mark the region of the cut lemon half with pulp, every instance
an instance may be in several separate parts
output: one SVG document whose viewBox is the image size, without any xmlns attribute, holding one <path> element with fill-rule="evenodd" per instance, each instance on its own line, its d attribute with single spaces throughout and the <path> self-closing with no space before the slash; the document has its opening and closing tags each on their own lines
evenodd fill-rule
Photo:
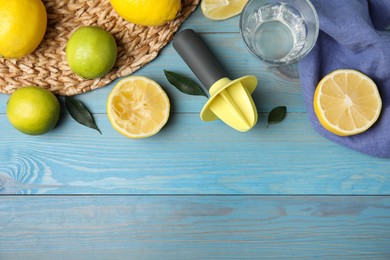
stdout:
<svg viewBox="0 0 390 260">
<path fill-rule="evenodd" d="M 213 20 L 224 20 L 232 17 L 237 15 L 241 13 L 245 4 L 246 4 L 248 0 L 202 0 L 201 4 L 201 8 L 204 15 L 206 17 Z"/>
<path fill-rule="evenodd" d="M 315 92 L 313 104 L 316 115 L 319 121 L 324 128 L 333 133 L 340 136 L 348 136 L 358 134 L 363 132 L 370 128 L 377 120 L 380 114 L 382 106 L 381 98 L 376 85 L 369 77 L 355 70 L 336 70 L 323 78 L 318 84 Z"/>
<path fill-rule="evenodd" d="M 157 82 L 142 76 L 131 76 L 121 80 L 115 85 L 108 98 L 107 103 L 107 115 L 114 129 L 115 129 L 126 137 L 135 138 L 145 138 L 157 134 L 166 123 L 169 117 L 170 107 L 170 103 L 167 95 Z"/>
</svg>

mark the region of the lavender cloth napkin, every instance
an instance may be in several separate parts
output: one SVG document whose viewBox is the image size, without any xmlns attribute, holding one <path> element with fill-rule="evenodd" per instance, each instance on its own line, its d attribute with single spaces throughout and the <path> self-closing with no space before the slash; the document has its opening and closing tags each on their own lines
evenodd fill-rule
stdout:
<svg viewBox="0 0 390 260">
<path fill-rule="evenodd" d="M 385 30 L 390 24 L 390 0 L 311 0 L 318 13 L 320 25 L 319 37 L 314 48 L 304 59 L 299 62 L 299 71 L 307 112 L 314 129 L 321 135 L 333 141 L 367 154 L 379 157 L 390 158 L 390 31 Z M 365 132 L 354 136 L 342 137 L 330 133 L 321 126 L 314 112 L 313 105 L 313 97 L 316 86 L 322 77 L 337 69 L 355 69 L 369 76 L 377 85 L 383 102 L 381 115 L 377 122 Z"/>
</svg>

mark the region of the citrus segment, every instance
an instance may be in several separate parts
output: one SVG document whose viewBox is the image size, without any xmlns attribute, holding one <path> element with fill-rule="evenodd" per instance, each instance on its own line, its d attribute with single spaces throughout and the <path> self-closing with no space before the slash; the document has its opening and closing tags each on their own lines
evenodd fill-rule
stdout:
<svg viewBox="0 0 390 260">
<path fill-rule="evenodd" d="M 162 88 L 154 81 L 148 78 L 140 76 L 130 76 L 119 81 L 112 90 L 107 101 L 107 114 L 111 124 L 117 131 L 130 138 L 145 138 L 157 134 L 166 123 L 168 119 L 170 110 L 170 103 L 168 97 Z"/>
<path fill-rule="evenodd" d="M 380 114 L 382 106 L 381 98 L 376 85 L 369 77 L 355 70 L 336 70 L 323 78 L 318 84 L 315 92 L 313 104 L 316 115 L 323 127 L 334 134 L 341 136 L 348 136 L 362 133 L 372 126 L 377 120 Z"/>
<path fill-rule="evenodd" d="M 181 8 L 181 0 L 118 0 L 110 0 L 111 5 L 118 14 L 126 20 L 133 23 L 145 26 L 157 26 L 162 25 L 176 18 L 177 15 Z"/>
<path fill-rule="evenodd" d="M 41 0 L 0 0 L 0 56 L 7 58 L 19 58 L 31 53 L 38 47 L 44 36 L 47 24 L 47 15 L 45 7 Z"/>
<path fill-rule="evenodd" d="M 237 15 L 241 13 L 244 7 L 248 0 L 202 0 L 201 4 L 201 8 L 204 15 L 206 17 L 213 20 L 224 20 L 232 17 Z"/>
</svg>

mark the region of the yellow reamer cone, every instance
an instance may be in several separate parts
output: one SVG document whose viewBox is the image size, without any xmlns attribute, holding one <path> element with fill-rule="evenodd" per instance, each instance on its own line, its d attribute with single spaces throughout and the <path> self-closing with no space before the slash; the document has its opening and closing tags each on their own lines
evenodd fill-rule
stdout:
<svg viewBox="0 0 390 260">
<path fill-rule="evenodd" d="M 203 121 L 213 121 L 219 118 L 228 125 L 237 130 L 244 132 L 250 130 L 257 122 L 258 116 L 256 107 L 251 96 L 257 85 L 257 79 L 252 76 L 246 76 L 232 81 L 226 77 L 219 80 L 210 88 L 209 92 L 211 96 L 210 98 L 203 108 L 201 112 L 200 116 Z"/>
<path fill-rule="evenodd" d="M 173 45 L 183 59 L 202 83 L 208 90 L 210 94 L 210 98 L 201 111 L 200 118 L 204 121 L 213 121 L 219 119 L 238 131 L 245 132 L 251 129 L 257 123 L 258 115 L 255 105 L 251 96 L 257 85 L 257 79 L 253 76 L 246 76 L 235 80 L 231 80 L 227 77 L 206 46 L 197 34 L 192 29 L 187 29 L 177 34 L 173 41 Z"/>
</svg>

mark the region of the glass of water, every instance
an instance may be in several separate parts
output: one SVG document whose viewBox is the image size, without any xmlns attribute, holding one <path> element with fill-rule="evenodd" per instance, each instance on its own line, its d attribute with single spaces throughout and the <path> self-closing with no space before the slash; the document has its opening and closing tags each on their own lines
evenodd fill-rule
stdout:
<svg viewBox="0 0 390 260">
<path fill-rule="evenodd" d="M 243 39 L 250 52 L 263 61 L 272 66 L 288 65 L 294 63 L 305 56 L 313 47 L 317 39 L 319 30 L 319 23 L 317 14 L 315 8 L 309 0 L 249 0 L 242 12 L 240 20 L 240 31 Z"/>
</svg>

